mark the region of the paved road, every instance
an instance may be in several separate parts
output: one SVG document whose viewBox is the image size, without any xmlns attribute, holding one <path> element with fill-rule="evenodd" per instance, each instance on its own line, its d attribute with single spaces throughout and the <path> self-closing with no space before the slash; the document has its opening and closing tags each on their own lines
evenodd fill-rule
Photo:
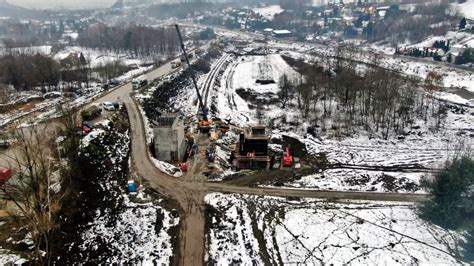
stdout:
<svg viewBox="0 0 474 266">
<path fill-rule="evenodd" d="M 119 97 L 121 98 L 125 95 L 127 95 L 133 91 L 132 87 L 131 82 L 127 82 L 129 83 L 124 84 L 113 90 L 109 93 L 93 101 L 92 103 L 99 103 L 107 101 L 116 101 Z M 147 73 L 146 76 L 149 81 L 154 80 L 163 76 L 167 75 L 173 71 L 173 70 L 170 63 L 167 63 Z"/>
</svg>

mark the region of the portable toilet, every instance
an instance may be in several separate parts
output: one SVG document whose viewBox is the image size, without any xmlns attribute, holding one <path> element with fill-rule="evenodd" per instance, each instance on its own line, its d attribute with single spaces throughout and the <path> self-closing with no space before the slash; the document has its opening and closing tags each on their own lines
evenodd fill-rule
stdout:
<svg viewBox="0 0 474 266">
<path fill-rule="evenodd" d="M 135 180 L 129 180 L 128 183 L 128 191 L 131 193 L 133 193 L 137 191 L 137 187 L 134 181 Z"/>
</svg>

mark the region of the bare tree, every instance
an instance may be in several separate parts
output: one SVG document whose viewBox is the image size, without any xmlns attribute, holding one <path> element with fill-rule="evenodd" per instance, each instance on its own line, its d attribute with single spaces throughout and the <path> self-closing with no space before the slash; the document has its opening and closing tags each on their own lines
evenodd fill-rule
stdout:
<svg viewBox="0 0 474 266">
<path fill-rule="evenodd" d="M 431 101 L 431 102 L 433 113 L 435 113 L 434 93 L 440 91 L 443 86 L 444 82 L 443 81 L 443 76 L 434 71 L 430 71 L 425 79 L 424 83 L 424 87 L 428 94 Z M 439 100 L 438 101 L 438 114 L 435 115 L 436 119 L 436 124 L 438 128 L 440 124 L 440 116 L 441 104 Z M 425 122 L 427 118 L 427 116 L 428 106 L 427 108 L 426 106 L 425 117 Z"/>
<path fill-rule="evenodd" d="M 294 94 L 294 84 L 290 80 L 286 74 L 284 74 L 284 75 L 280 77 L 279 84 L 280 90 L 277 94 L 282 104 L 282 108 L 285 109 L 287 104 L 287 102 L 291 100 Z"/>
<path fill-rule="evenodd" d="M 51 134 L 49 127 L 32 127 L 25 129 L 21 129 L 17 132 L 19 143 L 17 151 L 14 157 L 14 176 L 10 182 L 2 188 L 5 194 L 14 202 L 18 209 L 20 214 L 25 219 L 20 219 L 31 235 L 31 238 L 34 244 L 34 253 L 33 258 L 36 263 L 50 265 L 53 246 L 51 238 L 53 230 L 59 226 L 58 216 L 61 206 L 62 195 L 60 191 L 59 186 L 61 179 L 59 174 L 61 165 L 57 163 L 55 156 L 55 148 L 49 145 L 47 136 Z"/>
</svg>

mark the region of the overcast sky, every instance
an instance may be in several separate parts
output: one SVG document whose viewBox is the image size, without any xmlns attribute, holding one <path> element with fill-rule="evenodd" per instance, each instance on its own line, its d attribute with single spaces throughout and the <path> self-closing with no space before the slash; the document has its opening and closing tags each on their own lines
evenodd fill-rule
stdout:
<svg viewBox="0 0 474 266">
<path fill-rule="evenodd" d="M 113 0 L 7 0 L 8 3 L 24 7 L 41 9 L 48 8 L 62 8 L 60 7 L 69 8 L 98 8 L 109 7 L 117 1 Z"/>
</svg>

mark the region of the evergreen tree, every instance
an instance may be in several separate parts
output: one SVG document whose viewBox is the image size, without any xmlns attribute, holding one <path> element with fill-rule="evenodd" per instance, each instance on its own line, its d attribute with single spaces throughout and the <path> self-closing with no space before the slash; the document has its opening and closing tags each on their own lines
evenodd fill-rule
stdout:
<svg viewBox="0 0 474 266">
<path fill-rule="evenodd" d="M 87 63 L 87 62 L 82 52 L 80 54 L 80 64 L 82 65 L 86 65 Z"/>
<path fill-rule="evenodd" d="M 474 160 L 465 155 L 464 157 L 455 159 L 451 162 L 447 164 L 445 168 L 439 173 L 435 175 L 434 180 L 430 181 L 426 179 L 422 180 L 422 185 L 427 188 L 430 194 L 430 199 L 420 206 L 421 216 L 426 219 L 431 221 L 441 226 L 452 229 L 458 229 L 470 224 L 474 219 Z"/>
<path fill-rule="evenodd" d="M 452 63 L 452 56 L 450 52 L 447 57 L 447 62 Z"/>
<path fill-rule="evenodd" d="M 466 18 L 464 17 L 460 20 L 459 27 L 460 30 L 465 29 L 467 22 L 466 23 Z"/>
<path fill-rule="evenodd" d="M 462 249 L 463 247 L 463 257 L 466 262 L 470 263 L 474 263 L 474 225 L 471 225 L 467 231 L 466 239 L 461 244 Z"/>
<path fill-rule="evenodd" d="M 63 20 L 60 20 L 59 23 L 59 33 L 62 34 L 64 33 L 65 29 L 64 23 Z"/>
</svg>

